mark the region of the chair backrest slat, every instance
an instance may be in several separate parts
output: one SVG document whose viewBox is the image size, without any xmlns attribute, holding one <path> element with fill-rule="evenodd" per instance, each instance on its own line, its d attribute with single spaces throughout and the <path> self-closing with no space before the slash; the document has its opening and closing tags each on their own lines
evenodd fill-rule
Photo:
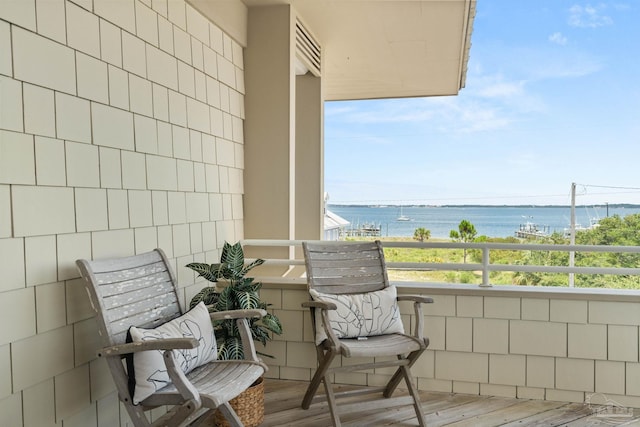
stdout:
<svg viewBox="0 0 640 427">
<path fill-rule="evenodd" d="M 354 243 L 316 243 L 307 242 L 303 243 L 309 288 L 325 293 L 344 294 L 362 293 L 380 290 L 389 286 L 382 247 L 379 241 L 374 242 Z"/>
<path fill-rule="evenodd" d="M 131 282 L 136 280 L 136 279 L 149 277 L 153 275 L 161 274 L 167 271 L 166 267 L 162 261 L 135 267 L 125 268 L 113 271 L 94 272 L 95 279 L 99 285 L 114 284 L 125 282 Z M 133 282 L 131 286 L 137 286 Z"/>
<path fill-rule="evenodd" d="M 149 301 L 148 309 L 143 311 L 140 310 L 143 304 L 139 304 L 133 307 L 122 307 L 118 310 L 113 310 L 108 313 L 108 316 L 113 316 L 113 320 L 110 323 L 110 333 L 113 344 L 126 342 L 127 331 L 133 326 L 150 329 L 165 323 L 168 321 L 180 316 L 181 312 L 175 310 L 175 304 L 165 304 L 167 305 L 154 304 L 158 300 L 155 298 Z M 128 308 L 132 310 L 128 312 L 124 311 Z"/>
<path fill-rule="evenodd" d="M 121 344 L 125 342 L 127 332 L 130 326 L 153 328 L 182 314 L 175 286 L 176 282 L 165 255 L 159 248 L 151 252 L 124 258 L 92 261 L 78 260 L 77 264 L 85 281 L 92 304 L 98 315 L 97 319 L 104 346 Z"/>
<path fill-rule="evenodd" d="M 107 309 L 112 309 L 133 302 L 142 300 L 150 295 L 173 294 L 173 285 L 167 272 L 162 272 L 146 278 L 139 278 L 131 281 L 100 285 L 101 293 L 104 299 L 104 304 Z"/>
<path fill-rule="evenodd" d="M 317 255 L 325 256 L 329 253 L 324 252 L 322 253 L 314 253 L 311 255 L 314 259 L 313 268 L 353 269 L 364 269 L 368 267 L 372 267 L 372 269 L 380 269 L 380 258 L 367 258 L 363 259 L 338 257 L 334 260 L 327 258 L 322 258 Z"/>
<path fill-rule="evenodd" d="M 162 262 L 162 258 L 159 254 L 157 249 L 149 252 L 127 257 L 117 258 L 110 258 L 94 260 L 89 261 L 93 273 L 99 273 L 110 272 L 129 269 L 152 264 L 159 262 Z"/>
</svg>

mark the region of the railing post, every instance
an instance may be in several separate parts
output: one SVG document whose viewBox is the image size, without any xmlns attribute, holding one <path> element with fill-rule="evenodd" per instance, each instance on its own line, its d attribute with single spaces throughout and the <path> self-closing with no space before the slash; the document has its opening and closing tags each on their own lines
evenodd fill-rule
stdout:
<svg viewBox="0 0 640 427">
<path fill-rule="evenodd" d="M 570 224 L 571 228 L 570 235 L 570 245 L 575 245 L 575 238 L 576 234 L 575 225 L 575 203 L 576 183 L 572 183 L 571 188 L 571 199 Z M 571 250 L 569 253 L 569 267 L 573 268 L 575 265 L 575 251 Z M 569 287 L 574 287 L 575 279 L 575 275 L 572 271 L 569 274 Z"/>
<path fill-rule="evenodd" d="M 491 287 L 489 279 L 489 262 L 490 258 L 489 253 L 489 247 L 482 247 L 482 283 L 478 286 L 483 287 Z"/>
</svg>

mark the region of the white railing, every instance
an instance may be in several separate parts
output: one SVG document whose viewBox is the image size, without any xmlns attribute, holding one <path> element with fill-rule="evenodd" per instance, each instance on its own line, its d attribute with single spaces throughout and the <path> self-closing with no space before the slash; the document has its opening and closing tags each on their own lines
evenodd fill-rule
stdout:
<svg viewBox="0 0 640 427">
<path fill-rule="evenodd" d="M 498 250 L 521 251 L 549 251 L 573 253 L 590 252 L 623 253 L 633 253 L 640 254 L 640 247 L 634 246 L 571 245 L 494 243 L 429 242 L 390 242 L 382 241 L 383 247 L 388 248 L 425 248 L 481 250 L 482 255 L 480 263 L 423 263 L 387 262 L 388 269 L 423 271 L 482 271 L 482 278 L 481 287 L 490 287 L 490 273 L 494 271 L 503 271 L 541 273 L 587 274 L 630 275 L 640 275 L 640 268 L 610 267 L 556 266 L 501 264 L 491 264 L 490 259 L 490 252 Z M 301 247 L 303 240 L 285 240 L 247 239 L 242 241 L 242 245 L 246 247 L 277 248 L 289 248 L 287 256 L 278 258 L 270 258 L 254 251 L 252 255 L 265 259 L 265 266 L 278 266 L 287 267 L 287 271 L 278 277 L 280 281 L 284 280 L 290 283 L 306 283 L 299 270 L 294 267 L 304 266 L 301 252 L 295 249 Z M 264 276 L 260 280 L 268 280 Z M 334 242 L 338 244 L 345 242 Z"/>
</svg>

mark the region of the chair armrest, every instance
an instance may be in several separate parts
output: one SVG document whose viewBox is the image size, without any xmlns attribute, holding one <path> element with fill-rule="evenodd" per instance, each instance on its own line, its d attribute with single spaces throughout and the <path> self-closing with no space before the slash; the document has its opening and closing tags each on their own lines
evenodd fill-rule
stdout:
<svg viewBox="0 0 640 427">
<path fill-rule="evenodd" d="M 329 310 L 336 310 L 337 308 L 336 304 L 331 302 L 317 301 L 309 301 L 301 303 L 302 307 L 307 308 L 317 308 Z"/>
<path fill-rule="evenodd" d="M 236 324 L 240 333 L 243 350 L 244 360 L 256 363 L 262 366 L 266 372 L 268 369 L 267 365 L 264 364 L 258 356 L 256 350 L 255 343 L 246 317 L 241 317 L 236 319 Z"/>
<path fill-rule="evenodd" d="M 311 311 L 312 321 L 314 325 L 314 334 L 317 328 L 323 327 L 326 336 L 330 346 L 336 351 L 339 351 L 341 344 L 330 325 L 328 314 L 328 310 L 337 310 L 337 306 L 334 302 L 312 300 L 303 302 L 301 306 L 306 308 L 310 308 Z M 322 319 L 322 326 L 317 324 L 315 314 L 316 316 L 316 309 L 320 309 L 320 316 Z"/>
<path fill-rule="evenodd" d="M 195 338 L 166 338 L 164 339 L 150 340 L 146 341 L 126 343 L 119 345 L 111 346 L 103 348 L 98 351 L 98 357 L 121 355 L 143 351 L 154 350 L 192 349 L 197 347 L 199 343 Z"/>
<path fill-rule="evenodd" d="M 198 410 L 202 405 L 200 394 L 196 388 L 188 379 L 176 361 L 176 356 L 175 351 L 172 350 L 163 352 L 164 363 L 167 369 L 167 373 L 171 381 L 185 401 L 177 411 L 183 412 L 183 421 L 191 414 Z"/>
<path fill-rule="evenodd" d="M 245 310 L 238 310 L 216 311 L 209 313 L 212 321 L 223 320 L 236 320 L 236 324 L 240 333 L 244 356 L 244 360 L 254 362 L 259 364 L 265 368 L 265 372 L 268 369 L 264 363 L 258 358 L 251 332 L 247 319 L 252 318 L 261 318 L 267 315 L 267 311 L 263 309 L 247 309 Z"/>
<path fill-rule="evenodd" d="M 266 316 L 267 312 L 262 309 L 250 309 L 248 310 L 238 310 L 220 311 L 210 312 L 210 316 L 212 320 L 228 320 L 232 319 L 253 318 L 261 318 Z"/>
<path fill-rule="evenodd" d="M 398 301 L 412 301 L 422 303 L 432 303 L 434 302 L 432 298 L 420 295 L 398 295 L 397 298 Z"/>
<path fill-rule="evenodd" d="M 415 314 L 415 320 L 414 337 L 423 340 L 424 338 L 424 323 L 422 307 L 422 303 L 433 303 L 433 298 L 419 295 L 413 295 L 409 294 L 407 295 L 398 295 L 397 298 L 398 301 L 413 301 L 414 310 Z"/>
</svg>

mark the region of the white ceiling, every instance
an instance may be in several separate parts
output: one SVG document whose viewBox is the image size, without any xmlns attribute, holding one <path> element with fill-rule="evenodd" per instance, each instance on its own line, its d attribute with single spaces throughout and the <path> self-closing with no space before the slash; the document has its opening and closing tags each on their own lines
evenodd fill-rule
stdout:
<svg viewBox="0 0 640 427">
<path fill-rule="evenodd" d="M 322 45 L 322 73 L 324 90 L 327 100 L 454 95 L 464 86 L 476 0 L 242 0 L 248 8 L 276 4 L 291 4 L 301 20 Z"/>
</svg>

